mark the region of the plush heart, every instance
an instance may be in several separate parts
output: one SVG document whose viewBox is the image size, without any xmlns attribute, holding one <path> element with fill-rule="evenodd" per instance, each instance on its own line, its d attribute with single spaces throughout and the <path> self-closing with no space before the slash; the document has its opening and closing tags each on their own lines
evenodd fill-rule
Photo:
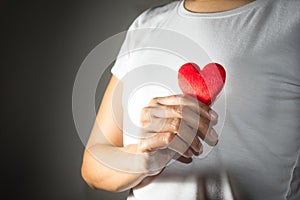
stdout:
<svg viewBox="0 0 300 200">
<path fill-rule="evenodd" d="M 201 71 L 200 67 L 194 63 L 187 63 L 182 65 L 178 73 L 178 79 L 179 85 L 184 94 L 195 96 L 199 100 L 204 103 L 208 105 L 212 103 L 223 87 L 226 77 L 226 73 L 224 68 L 220 64 L 216 63 L 210 63 L 205 66 Z"/>
</svg>

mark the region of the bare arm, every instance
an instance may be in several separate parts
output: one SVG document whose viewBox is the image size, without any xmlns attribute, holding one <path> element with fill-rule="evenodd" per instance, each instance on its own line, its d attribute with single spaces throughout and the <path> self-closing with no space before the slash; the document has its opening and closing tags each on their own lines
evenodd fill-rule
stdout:
<svg viewBox="0 0 300 200">
<path fill-rule="evenodd" d="M 82 166 L 82 175 L 84 179 L 91 187 L 104 189 L 110 191 L 122 191 L 131 188 L 140 182 L 147 175 L 140 173 L 125 173 L 111 168 L 105 165 L 101 162 L 101 158 L 98 157 L 99 153 L 103 155 L 111 155 L 116 149 L 130 153 L 137 153 L 137 149 L 136 145 L 132 145 L 124 147 L 123 148 L 122 126 L 122 113 L 117 113 L 119 114 L 114 116 L 111 103 L 114 102 L 114 106 L 119 107 L 116 109 L 120 112 L 122 111 L 121 104 L 121 98 L 113 101 L 112 100 L 115 95 L 121 95 L 121 87 L 118 87 L 118 80 L 113 76 L 107 88 L 97 115 L 94 127 L 93 127 L 89 141 L 85 150 Z M 117 159 L 116 157 L 111 159 Z M 121 123 L 116 123 L 117 121 Z"/>
<path fill-rule="evenodd" d="M 118 80 L 113 76 L 105 93 L 92 130 L 84 155 L 82 166 L 82 175 L 84 179 L 91 187 L 116 192 L 127 190 L 137 185 L 144 179 L 149 176 L 153 176 L 159 174 L 170 160 L 177 153 L 187 158 L 191 158 L 195 154 L 201 153 L 201 143 L 198 136 L 203 139 L 212 134 L 206 134 L 212 132 L 210 128 L 211 115 L 208 107 L 196 101 L 191 101 L 190 97 L 179 95 L 155 98 L 151 101 L 149 106 L 144 108 L 141 114 L 141 125 L 142 123 L 141 134 L 147 137 L 141 138 L 138 144 L 123 146 L 122 108 L 121 104 L 122 94 L 122 87 L 118 87 Z M 216 142 L 217 138 L 208 137 L 209 141 L 213 146 Z M 184 119 L 183 114 L 184 109 L 188 112 L 186 116 L 191 116 Z M 198 118 L 193 116 L 199 116 L 199 124 L 193 121 Z M 194 128 L 198 129 L 197 133 L 191 130 Z M 185 122 L 187 124 L 182 126 Z"/>
<path fill-rule="evenodd" d="M 142 141 L 138 144 L 123 146 L 122 115 L 123 117 L 121 104 L 122 94 L 122 88 L 117 79 L 113 76 L 106 90 L 101 104 L 87 145 L 84 154 L 82 166 L 82 176 L 89 186 L 96 189 L 102 189 L 115 192 L 123 191 L 132 188 L 141 182 L 144 178 L 158 174 L 162 170 L 165 165 L 171 158 L 162 157 L 164 162 L 157 164 L 155 160 L 159 160 L 157 154 L 148 154 L 148 152 L 161 148 L 165 148 L 171 141 L 174 135 L 167 132 L 159 134 Z M 153 163 L 156 163 L 155 167 L 153 169 Z"/>
</svg>

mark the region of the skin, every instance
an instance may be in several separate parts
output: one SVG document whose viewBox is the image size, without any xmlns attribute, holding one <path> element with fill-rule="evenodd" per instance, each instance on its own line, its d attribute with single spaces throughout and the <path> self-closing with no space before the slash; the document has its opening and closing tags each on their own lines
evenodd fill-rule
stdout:
<svg viewBox="0 0 300 200">
<path fill-rule="evenodd" d="M 87 145 L 84 153 L 81 171 L 83 178 L 90 187 L 115 192 L 124 191 L 136 186 L 146 184 L 152 178 L 159 175 L 169 161 L 176 156 L 180 162 L 187 163 L 191 161 L 193 155 L 199 155 L 202 151 L 202 145 L 199 138 L 203 139 L 206 143 L 213 146 L 217 144 L 218 140 L 217 134 L 212 126 L 217 123 L 218 114 L 208 106 L 191 97 L 183 95 L 177 95 L 165 97 L 159 97 L 152 99 L 148 106 L 143 109 L 141 115 L 141 125 L 140 132 L 142 137 L 137 144 L 123 146 L 122 113 L 122 86 L 117 78 L 112 76 L 103 98 Z M 185 8 L 193 12 L 218 12 L 233 9 L 249 3 L 249 0 L 210 0 L 206 1 L 194 0 L 185 0 Z M 113 163 L 118 161 L 118 169 L 111 167 L 108 163 Z M 104 159 L 106 163 L 101 163 Z"/>
<path fill-rule="evenodd" d="M 240 7 L 253 1 L 255 0 L 185 0 L 184 7 L 188 10 L 192 12 L 199 13 L 210 13 L 226 11 L 234 9 Z"/>
</svg>

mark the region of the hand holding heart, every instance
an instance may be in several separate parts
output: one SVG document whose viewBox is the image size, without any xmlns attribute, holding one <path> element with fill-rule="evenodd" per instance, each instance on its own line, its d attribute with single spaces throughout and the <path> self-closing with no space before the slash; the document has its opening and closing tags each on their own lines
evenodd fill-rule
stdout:
<svg viewBox="0 0 300 200">
<path fill-rule="evenodd" d="M 216 97 L 223 87 L 225 80 L 225 71 L 221 65 L 213 63 L 206 65 L 202 71 L 195 63 L 187 63 L 180 68 L 178 77 L 179 85 L 184 94 L 182 95 L 175 95 L 163 97 L 159 97 L 152 99 L 148 106 L 143 109 L 141 114 L 142 136 L 145 137 L 139 141 L 139 152 L 155 152 L 159 151 L 170 152 L 176 152 L 187 158 L 191 158 L 194 154 L 199 155 L 203 150 L 200 138 L 210 145 L 216 145 L 218 139 L 218 135 L 212 127 L 217 121 L 218 116 L 216 112 L 211 109 L 209 105 Z M 162 160 L 160 159 L 152 159 L 155 160 Z"/>
</svg>

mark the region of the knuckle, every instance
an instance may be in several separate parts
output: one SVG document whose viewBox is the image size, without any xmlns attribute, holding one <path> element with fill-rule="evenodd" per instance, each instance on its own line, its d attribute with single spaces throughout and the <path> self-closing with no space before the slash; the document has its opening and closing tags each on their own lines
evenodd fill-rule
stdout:
<svg viewBox="0 0 300 200">
<path fill-rule="evenodd" d="M 182 94 L 181 98 L 187 100 L 193 101 L 197 102 L 194 100 L 197 100 L 196 97 L 192 96 L 188 94 Z"/>
<path fill-rule="evenodd" d="M 149 123 L 150 120 L 151 122 L 151 116 L 150 109 L 152 108 L 148 107 L 144 107 L 141 112 L 140 123 L 142 126 L 143 126 Z"/>
<path fill-rule="evenodd" d="M 166 133 L 164 133 L 164 134 L 160 136 L 160 140 L 166 145 L 169 145 L 171 142 L 174 136 L 172 133 L 168 132 Z"/>
<path fill-rule="evenodd" d="M 149 106 L 146 106 L 148 107 L 144 107 L 142 110 L 142 114 L 141 112 L 142 117 L 140 118 L 148 120 L 151 118 L 152 112 L 151 114 L 153 107 Z"/>
<path fill-rule="evenodd" d="M 141 127 L 145 127 L 149 125 L 149 119 L 146 119 L 144 118 L 140 120 L 140 123 Z"/>
<path fill-rule="evenodd" d="M 180 118 L 173 118 L 171 121 L 170 125 L 171 123 L 171 125 L 174 130 L 174 131 L 178 131 L 180 126 L 181 120 Z"/>
<path fill-rule="evenodd" d="M 159 97 L 155 97 L 151 99 L 150 104 L 157 104 L 159 100 Z"/>
<path fill-rule="evenodd" d="M 147 144 L 145 141 L 141 140 L 138 145 L 138 151 L 141 152 L 145 152 L 147 148 L 148 145 Z"/>
<path fill-rule="evenodd" d="M 178 94 L 180 95 L 173 95 L 169 97 L 171 101 L 172 99 L 174 102 L 175 103 L 179 105 L 181 104 L 183 98 L 182 94 Z"/>
<path fill-rule="evenodd" d="M 176 113 L 181 117 L 182 117 L 183 107 L 181 106 L 174 106 L 174 108 L 173 108 L 175 112 Z"/>
<path fill-rule="evenodd" d="M 205 124 L 203 130 L 203 132 L 206 136 L 208 133 L 210 128 L 209 127 L 207 124 Z"/>
<path fill-rule="evenodd" d="M 197 101 L 200 102 L 198 104 L 200 109 L 202 109 L 206 111 L 210 110 L 210 107 L 202 102 L 201 101 Z"/>
<path fill-rule="evenodd" d="M 142 114 L 149 113 L 151 108 L 152 107 L 146 106 L 148 107 L 144 107 L 142 110 Z"/>
<path fill-rule="evenodd" d="M 185 94 L 180 94 L 178 95 L 177 96 L 177 97 L 182 98 L 188 98 L 189 95 Z"/>
<path fill-rule="evenodd" d="M 200 120 L 199 125 L 199 129 L 203 131 L 207 131 L 209 127 L 209 126 L 205 120 L 201 119 Z"/>
<path fill-rule="evenodd" d="M 160 105 L 157 107 L 157 111 L 160 112 L 164 112 L 168 110 L 170 108 L 168 106 L 164 105 Z"/>
</svg>

